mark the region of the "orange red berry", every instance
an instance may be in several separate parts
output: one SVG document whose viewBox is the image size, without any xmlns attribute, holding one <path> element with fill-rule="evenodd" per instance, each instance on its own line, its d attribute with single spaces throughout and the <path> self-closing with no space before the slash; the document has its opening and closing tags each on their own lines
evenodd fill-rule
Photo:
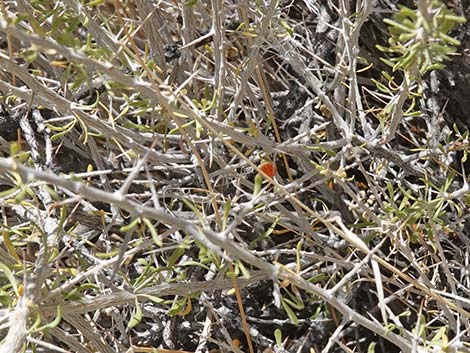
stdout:
<svg viewBox="0 0 470 353">
<path fill-rule="evenodd" d="M 266 161 L 261 164 L 259 168 L 261 171 L 267 175 L 272 178 L 273 177 L 277 174 L 277 167 L 274 163 L 270 161 Z"/>
</svg>

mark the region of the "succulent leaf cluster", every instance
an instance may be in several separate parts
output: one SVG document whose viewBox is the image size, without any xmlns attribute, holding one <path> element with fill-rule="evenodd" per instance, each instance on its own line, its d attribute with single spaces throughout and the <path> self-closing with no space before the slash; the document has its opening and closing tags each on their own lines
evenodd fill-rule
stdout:
<svg viewBox="0 0 470 353">
<path fill-rule="evenodd" d="M 382 60 L 393 68 L 393 71 L 401 70 L 415 74 L 423 74 L 431 70 L 443 68 L 445 63 L 456 51 L 456 47 L 460 45 L 460 41 L 449 35 L 455 26 L 466 21 L 464 17 L 458 16 L 440 0 L 419 0 L 416 11 L 405 6 L 399 6 L 400 11 L 394 15 L 393 19 L 387 19 L 383 21 L 389 25 L 389 47 L 377 45 L 378 50 L 392 54 L 391 58 Z"/>
</svg>

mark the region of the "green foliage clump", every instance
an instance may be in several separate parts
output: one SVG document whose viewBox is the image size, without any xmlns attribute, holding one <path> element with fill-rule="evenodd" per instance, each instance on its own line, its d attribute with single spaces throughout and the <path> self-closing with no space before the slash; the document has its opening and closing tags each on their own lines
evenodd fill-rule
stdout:
<svg viewBox="0 0 470 353">
<path fill-rule="evenodd" d="M 421 74 L 434 69 L 439 69 L 444 67 L 443 61 L 449 60 L 450 55 L 455 53 L 455 47 L 460 45 L 459 41 L 449 35 L 456 25 L 465 22 L 465 18 L 455 15 L 452 9 L 447 8 L 441 0 L 428 0 L 424 1 L 419 1 L 417 11 L 404 6 L 400 6 L 400 11 L 391 19 L 386 19 L 383 21 L 389 25 L 390 36 L 389 41 L 390 47 L 377 46 L 379 49 L 395 56 L 390 59 L 384 59 L 382 60 L 392 67 L 394 71 L 401 70 L 410 72 L 416 74 L 416 70 Z"/>
</svg>

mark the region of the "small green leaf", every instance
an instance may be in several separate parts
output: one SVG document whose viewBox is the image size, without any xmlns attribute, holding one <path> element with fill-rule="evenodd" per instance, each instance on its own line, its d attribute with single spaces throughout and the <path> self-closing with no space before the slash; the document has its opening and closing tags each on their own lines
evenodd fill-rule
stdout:
<svg viewBox="0 0 470 353">
<path fill-rule="evenodd" d="M 242 275 L 245 279 L 249 279 L 251 276 L 248 270 L 243 264 L 241 261 L 238 261 L 237 264 L 242 274 Z"/>
<path fill-rule="evenodd" d="M 28 188 L 25 186 L 24 185 L 21 189 L 21 190 L 15 197 L 15 202 L 19 204 L 20 203 L 25 199 L 28 194 Z"/>
<path fill-rule="evenodd" d="M 258 195 L 261 189 L 261 187 L 263 179 L 261 175 L 259 174 L 258 173 L 255 177 L 254 189 L 253 190 L 253 195 L 256 196 Z"/>
<path fill-rule="evenodd" d="M 120 230 L 120 231 L 125 232 L 132 230 L 137 226 L 140 220 L 139 218 L 136 218 L 129 224 L 121 227 Z"/>
<path fill-rule="evenodd" d="M 57 308 L 57 314 L 55 319 L 51 322 L 50 323 L 40 327 L 36 328 L 30 332 L 40 332 L 47 331 L 47 330 L 55 328 L 60 323 L 62 319 L 62 313 L 60 304 Z"/>
<path fill-rule="evenodd" d="M 127 326 L 129 328 L 133 328 L 138 324 L 139 324 L 142 319 L 142 311 L 139 303 L 137 297 L 135 299 L 135 311 L 130 320 Z"/>
<path fill-rule="evenodd" d="M 227 225 L 229 215 L 231 207 L 231 201 L 232 200 L 228 199 L 225 204 L 224 207 L 224 213 L 222 221 L 222 230 L 225 230 Z"/>
<path fill-rule="evenodd" d="M 282 331 L 278 328 L 274 331 L 275 341 L 277 346 L 280 347 L 281 347 L 282 343 Z"/>
<path fill-rule="evenodd" d="M 390 19 L 384 19 L 384 22 L 389 25 L 405 32 L 410 32 L 415 31 L 415 29 L 414 27 L 410 27 L 403 25 L 403 24 Z"/>
<path fill-rule="evenodd" d="M 152 238 L 156 245 L 160 247 L 163 245 L 162 240 L 154 226 L 150 220 L 146 218 L 142 218 L 143 221 L 146 226 L 151 234 Z"/>
<path fill-rule="evenodd" d="M 105 3 L 105 0 L 93 0 L 86 4 L 86 6 L 94 7 L 92 6 L 98 6 Z"/>
<path fill-rule="evenodd" d="M 461 44 L 461 42 L 460 41 L 445 34 L 445 33 L 440 32 L 439 31 L 438 36 L 451 44 L 455 46 L 460 46 Z"/>
<path fill-rule="evenodd" d="M 17 191 L 17 188 L 15 187 L 11 188 L 10 188 L 0 192 L 0 198 L 5 198 L 10 195 Z"/>
<path fill-rule="evenodd" d="M 183 311 L 185 309 L 187 300 L 185 299 L 187 298 L 180 298 L 182 299 L 175 300 L 173 303 L 172 307 L 169 309 L 168 314 L 169 316 L 173 316 L 177 315 Z"/>
<path fill-rule="evenodd" d="M 296 315 L 290 306 L 286 302 L 283 298 L 282 303 L 282 305 L 292 323 L 295 325 L 298 325 L 299 323 L 298 317 Z"/>
<path fill-rule="evenodd" d="M 10 283 L 17 297 L 19 298 L 20 295 L 19 294 L 17 283 L 15 278 L 8 266 L 7 266 L 2 262 L 0 262 L 0 270 L 2 270 Z"/>
</svg>

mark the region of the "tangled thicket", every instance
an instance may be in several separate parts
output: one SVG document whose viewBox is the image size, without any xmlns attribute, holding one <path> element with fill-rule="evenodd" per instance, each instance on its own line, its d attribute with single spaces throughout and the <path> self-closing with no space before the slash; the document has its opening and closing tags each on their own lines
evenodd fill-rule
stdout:
<svg viewBox="0 0 470 353">
<path fill-rule="evenodd" d="M 470 29 L 463 19 L 470 14 L 469 1 L 323 0 L 260 1 L 104 0 L 1 0 L 0 41 L 0 150 L 0 203 L 2 214 L 2 241 L 0 245 L 0 352 L 204 352 L 466 352 L 470 350 L 470 224 L 468 217 L 470 190 L 467 182 L 469 141 Z"/>
</svg>

